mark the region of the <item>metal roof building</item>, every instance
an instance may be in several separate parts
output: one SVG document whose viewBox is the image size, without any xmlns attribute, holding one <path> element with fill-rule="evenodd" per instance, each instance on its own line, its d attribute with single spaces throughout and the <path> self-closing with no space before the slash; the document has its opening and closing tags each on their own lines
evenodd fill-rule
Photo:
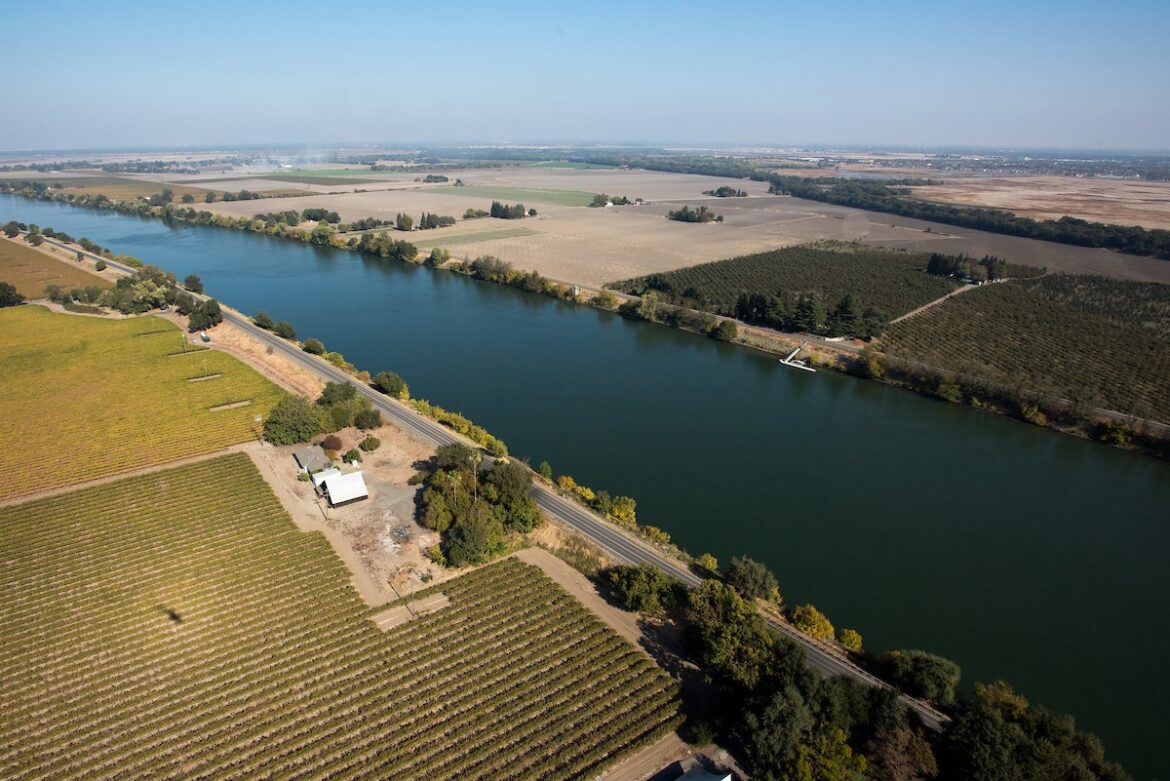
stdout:
<svg viewBox="0 0 1170 781">
<path fill-rule="evenodd" d="M 346 503 L 368 498 L 368 494 L 361 471 L 343 475 L 339 474 L 330 476 L 324 479 L 323 484 L 325 493 L 329 500 L 331 506 L 336 507 Z"/>
<path fill-rule="evenodd" d="M 330 467 L 331 463 L 321 446 L 311 445 L 294 452 L 293 457 L 304 472 L 310 473 L 319 471 Z"/>
</svg>

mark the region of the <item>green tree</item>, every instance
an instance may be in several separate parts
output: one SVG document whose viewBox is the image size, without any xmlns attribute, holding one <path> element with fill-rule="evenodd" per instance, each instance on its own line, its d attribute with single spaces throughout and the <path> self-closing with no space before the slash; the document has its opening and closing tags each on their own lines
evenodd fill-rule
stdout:
<svg viewBox="0 0 1170 781">
<path fill-rule="evenodd" d="M 106 262 L 100 259 L 95 262 L 95 270 L 99 271 L 104 271 L 107 266 Z"/>
<path fill-rule="evenodd" d="M 296 332 L 294 327 L 289 323 L 285 321 L 279 321 L 273 327 L 273 332 L 278 336 L 290 340 L 296 340 Z"/>
<path fill-rule="evenodd" d="M 24 299 L 22 295 L 18 293 L 12 284 L 5 282 L 0 282 L 0 308 L 15 306 L 23 303 Z"/>
<path fill-rule="evenodd" d="M 275 324 L 267 313 L 261 310 L 256 313 L 252 320 L 256 326 L 266 330 L 272 330 Z"/>
<path fill-rule="evenodd" d="M 762 599 L 778 605 L 782 603 L 778 583 L 775 577 L 765 565 L 746 557 L 734 557 L 729 564 L 727 574 L 727 581 L 733 587 L 747 600 Z"/>
<path fill-rule="evenodd" d="M 551 482 L 553 473 L 551 466 L 547 461 L 542 461 L 538 468 L 538 473 L 547 481 Z"/>
<path fill-rule="evenodd" d="M 861 651 L 863 646 L 862 637 L 855 629 L 844 628 L 838 631 L 837 639 L 840 644 L 848 650 L 856 653 Z"/>
<path fill-rule="evenodd" d="M 909 694 L 943 705 L 953 704 L 955 700 L 955 690 L 961 677 L 961 670 L 958 664 L 948 659 L 919 650 L 898 650 L 885 653 L 879 658 L 878 665 L 883 676 Z"/>
<path fill-rule="evenodd" d="M 383 421 L 380 413 L 371 407 L 367 407 L 358 411 L 354 416 L 354 425 L 363 430 L 372 430 L 381 426 Z"/>
<path fill-rule="evenodd" d="M 717 580 L 708 579 L 688 594 L 687 622 L 697 649 L 697 661 L 711 674 L 746 691 L 754 690 L 762 678 L 769 670 L 777 637 L 753 608 L 735 589 Z"/>
<path fill-rule="evenodd" d="M 325 345 L 319 339 L 313 338 L 309 338 L 304 341 L 303 346 L 304 351 L 314 355 L 321 355 L 325 353 Z"/>
<path fill-rule="evenodd" d="M 710 335 L 717 340 L 727 342 L 733 342 L 738 336 L 738 331 L 736 323 L 732 320 L 721 320 L 717 326 L 711 330 Z"/>
<path fill-rule="evenodd" d="M 264 438 L 274 445 L 288 445 L 309 441 L 322 431 L 321 422 L 316 410 L 301 396 L 289 395 L 282 398 L 273 408 L 264 422 Z"/>
<path fill-rule="evenodd" d="M 183 285 L 186 290 L 198 294 L 202 294 L 204 291 L 204 287 L 200 277 L 194 274 L 189 274 L 184 280 Z"/>
<path fill-rule="evenodd" d="M 465 519 L 457 522 L 453 525 L 447 537 L 444 552 L 448 561 L 454 566 L 459 567 L 483 562 L 487 560 L 501 544 L 503 531 L 501 522 L 487 503 L 474 503 Z"/>
<path fill-rule="evenodd" d="M 354 399 L 356 395 L 356 389 L 350 382 L 333 382 L 331 381 L 326 383 L 321 393 L 316 402 L 320 406 L 329 407 L 340 404 L 344 404 Z"/>
<path fill-rule="evenodd" d="M 374 388 L 383 393 L 394 398 L 403 399 L 409 398 L 409 390 L 407 385 L 403 379 L 396 373 L 388 371 L 381 371 L 374 378 L 372 384 Z"/>
<path fill-rule="evenodd" d="M 709 553 L 704 553 L 695 559 L 696 566 L 705 571 L 714 574 L 719 571 L 718 561 L 715 556 Z"/>
<path fill-rule="evenodd" d="M 811 604 L 795 607 L 791 612 L 790 618 L 795 628 L 804 633 L 816 638 L 830 641 L 834 639 L 835 632 L 833 626 L 827 617 Z"/>
<path fill-rule="evenodd" d="M 677 605 L 684 591 L 680 583 L 656 567 L 645 564 L 635 566 L 613 566 L 604 571 L 602 578 L 620 606 L 626 610 L 650 613 L 660 613 Z"/>
<path fill-rule="evenodd" d="M 215 193 L 209 190 L 204 197 L 204 202 L 209 204 L 214 202 L 216 198 Z"/>
<path fill-rule="evenodd" d="M 396 216 L 395 226 L 398 231 L 411 231 L 413 227 L 413 218 L 405 213 L 398 213 Z"/>
</svg>

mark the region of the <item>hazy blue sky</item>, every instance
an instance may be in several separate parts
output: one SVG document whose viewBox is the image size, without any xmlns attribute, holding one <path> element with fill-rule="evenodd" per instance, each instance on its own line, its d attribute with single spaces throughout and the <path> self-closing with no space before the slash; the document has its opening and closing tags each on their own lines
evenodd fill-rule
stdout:
<svg viewBox="0 0 1170 781">
<path fill-rule="evenodd" d="M 5 19 L 13 25 L 0 50 L 0 68 L 10 87 L 0 126 L 0 149 L 194 144 L 396 142 L 628 142 L 694 144 L 865 144 L 1170 149 L 1170 0 L 1099 2 L 920 2 L 566 3 L 483 2 L 451 3 L 194 2 L 182 3 L 4 1 Z"/>
</svg>

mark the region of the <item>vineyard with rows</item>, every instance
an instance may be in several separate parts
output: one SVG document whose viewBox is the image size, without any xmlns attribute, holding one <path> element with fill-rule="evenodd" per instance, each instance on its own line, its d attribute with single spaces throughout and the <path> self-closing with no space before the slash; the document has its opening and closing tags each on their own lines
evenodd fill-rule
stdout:
<svg viewBox="0 0 1170 781">
<path fill-rule="evenodd" d="M 1125 307 L 1107 304 L 1107 296 L 1086 299 L 1084 291 L 1077 293 L 1073 282 L 1058 279 L 1014 282 L 986 286 L 952 298 L 916 316 L 891 326 L 884 338 L 883 349 L 888 353 L 937 368 L 983 378 L 1008 388 L 1035 392 L 1170 423 L 1170 340 L 1159 338 L 1157 325 L 1125 324 L 1121 314 Z"/>
<path fill-rule="evenodd" d="M 564 779 L 592 777 L 624 750 L 653 741 L 677 722 L 677 691 L 668 676 L 534 567 L 509 558 L 438 586 L 450 599 L 448 607 L 383 633 L 350 587 L 346 571 L 321 535 L 299 533 L 246 455 L 234 454 L 0 510 L 0 653 L 5 661 L 0 686 L 0 775 L 6 779 L 264 778 L 333 779 L 383 778 Z"/>
<path fill-rule="evenodd" d="M 638 296 L 652 289 L 673 303 L 684 304 L 696 303 L 701 308 L 722 315 L 732 316 L 740 294 L 760 293 L 790 298 L 804 294 L 816 294 L 832 306 L 849 293 L 864 307 L 871 307 L 893 318 L 944 295 L 955 287 L 955 282 L 924 273 L 929 256 L 843 244 L 798 246 L 719 261 L 613 283 L 611 288 Z"/>
<path fill-rule="evenodd" d="M 0 309 L 0 392 L 5 412 L 0 418 L 0 439 L 7 444 L 0 452 L 0 499 L 116 474 L 135 468 L 214 451 L 255 437 L 255 415 L 265 415 L 283 392 L 252 369 L 227 354 L 185 345 L 185 336 L 174 325 L 154 317 L 113 320 L 55 314 L 37 305 Z M 245 401 L 249 405 L 217 410 L 213 408 Z"/>
</svg>

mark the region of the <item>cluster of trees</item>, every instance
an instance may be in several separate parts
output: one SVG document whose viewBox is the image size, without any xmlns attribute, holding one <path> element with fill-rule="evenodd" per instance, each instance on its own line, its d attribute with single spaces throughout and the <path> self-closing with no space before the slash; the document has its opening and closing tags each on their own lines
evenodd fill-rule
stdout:
<svg viewBox="0 0 1170 781">
<path fill-rule="evenodd" d="M 442 216 L 431 213 L 423 212 L 419 220 L 418 229 L 423 230 L 444 227 L 454 225 L 456 221 L 453 216 Z"/>
<path fill-rule="evenodd" d="M 423 183 L 445 183 L 451 180 L 445 175 L 431 174 L 427 174 L 423 179 Z"/>
<path fill-rule="evenodd" d="M 481 218 L 489 216 L 489 212 L 481 209 L 473 208 L 468 208 L 463 215 L 464 220 Z"/>
<path fill-rule="evenodd" d="M 736 198 L 749 197 L 746 191 L 725 185 L 712 190 L 703 191 L 703 194 L 721 198 L 728 197 L 738 197 Z"/>
<path fill-rule="evenodd" d="M 301 212 L 301 221 L 308 221 L 327 222 L 333 224 L 340 223 L 340 215 L 335 211 L 331 211 L 324 208 L 307 208 Z"/>
<path fill-rule="evenodd" d="M 520 203 L 512 205 L 504 204 L 498 201 L 493 201 L 490 208 L 489 213 L 491 217 L 503 219 L 521 219 L 527 216 L 532 217 L 536 216 L 537 212 L 534 208 L 526 210 L 524 204 Z"/>
<path fill-rule="evenodd" d="M 824 677 L 807 667 L 802 649 L 770 626 L 752 604 L 758 599 L 778 604 L 781 598 L 774 577 L 763 566 L 748 559 L 734 559 L 722 579 L 712 577 L 686 595 L 678 583 L 654 568 L 620 566 L 601 571 L 598 578 L 617 603 L 627 609 L 653 613 L 672 611 L 681 624 L 691 654 L 717 691 L 717 709 L 705 723 L 691 725 L 704 739 L 721 738 L 741 746 L 753 777 L 768 779 L 875 779 L 907 781 L 937 777 L 1052 781 L 1075 778 L 1091 781 L 1124 781 L 1128 776 L 1115 764 L 1106 761 L 1099 740 L 1076 730 L 1072 718 L 1055 716 L 1032 705 L 1005 684 L 978 685 L 968 702 L 956 701 L 955 690 L 961 672 L 954 662 L 919 651 L 893 651 L 876 659 L 875 668 L 903 690 L 951 710 L 954 720 L 941 736 L 924 730 L 893 690 L 869 686 L 844 676 Z M 816 609 L 805 606 L 789 612 L 796 623 L 806 623 L 822 638 L 832 627 Z M 860 647 L 860 637 L 848 629 L 837 635 L 843 645 Z M 713 557 L 703 556 L 698 562 L 712 571 L 717 567 Z"/>
<path fill-rule="evenodd" d="M 352 245 L 362 253 L 411 263 L 416 262 L 418 255 L 415 245 L 403 240 L 392 239 L 387 232 L 382 231 L 376 234 L 366 233 L 359 238 L 351 239 Z"/>
<path fill-rule="evenodd" d="M 368 230 L 384 226 L 393 225 L 392 221 L 375 218 L 365 218 L 348 224 L 349 230 L 354 231 L 359 231 Z"/>
<path fill-rule="evenodd" d="M 617 206 L 629 205 L 642 202 L 642 198 L 632 200 L 626 196 L 613 196 L 603 193 L 594 195 L 594 196 L 589 206 L 596 208 L 610 206 L 610 205 Z"/>
<path fill-rule="evenodd" d="M 779 291 L 775 295 L 757 292 L 741 294 L 734 308 L 734 316 L 741 321 L 781 330 L 823 334 L 833 337 L 844 336 L 869 340 L 880 336 L 890 321 L 888 316 L 871 307 L 863 307 L 852 294 L 846 294 L 831 310 L 820 295 L 814 293 L 791 296 Z"/>
<path fill-rule="evenodd" d="M 962 254 L 955 256 L 938 253 L 931 253 L 926 272 L 933 275 L 957 277 L 977 282 L 996 281 L 1004 277 L 1007 267 L 1007 261 L 990 254 L 978 259 Z"/>
<path fill-rule="evenodd" d="M 550 281 L 535 271 L 524 272 L 514 269 L 511 263 L 492 256 L 482 256 L 469 263 L 464 262 L 457 265 L 456 270 L 480 280 L 513 287 L 529 292 L 540 293 L 565 300 L 573 300 L 573 294 L 570 288 Z"/>
<path fill-rule="evenodd" d="M 766 623 L 746 595 L 730 582 L 711 579 L 689 593 L 683 623 L 692 653 L 719 691 L 720 712 L 715 716 L 715 731 L 741 745 L 754 777 L 769 779 L 860 779 L 864 773 L 869 777 L 910 779 L 934 777 L 939 767 L 924 731 L 915 726 L 894 690 L 871 687 L 844 676 L 825 678 L 807 667 L 802 649 Z M 749 579 L 747 589 L 769 588 Z"/>
<path fill-rule="evenodd" d="M 540 511 L 530 496 L 532 474 L 519 464 L 502 459 L 485 463 L 478 452 L 457 443 L 440 446 L 422 478 L 423 489 L 419 502 L 420 524 L 441 534 L 440 550 L 431 553 L 438 560 L 454 566 L 462 566 L 483 562 L 506 551 L 508 534 L 529 532 L 543 521 Z"/>
<path fill-rule="evenodd" d="M 626 317 L 660 323 L 705 334 L 721 341 L 733 341 L 738 335 L 738 329 L 734 322 L 727 320 L 720 320 L 710 314 L 695 310 L 691 307 L 664 302 L 656 291 L 650 290 L 643 293 L 639 298 L 626 301 L 616 308 L 618 313 Z M 603 296 L 599 296 L 593 301 L 605 306 L 605 301 L 599 301 Z"/>
<path fill-rule="evenodd" d="M 222 201 L 228 202 L 235 201 L 242 201 L 262 199 L 265 196 L 243 189 L 237 193 L 225 192 L 222 196 Z M 213 192 L 208 192 L 205 198 L 205 202 L 210 203 L 214 201 L 215 196 Z"/>
<path fill-rule="evenodd" d="M 212 298 L 201 301 L 185 292 L 179 292 L 176 297 L 175 304 L 178 313 L 188 317 L 188 329 L 191 333 L 214 327 L 223 321 L 222 309 L 217 301 Z"/>
<path fill-rule="evenodd" d="M 264 422 L 264 435 L 266 440 L 277 445 L 288 445 L 308 442 L 320 434 L 336 432 L 352 425 L 364 430 L 375 429 L 383 423 L 381 417 L 368 398 L 357 393 L 353 385 L 346 382 L 339 383 L 329 382 L 314 404 L 303 397 L 291 394 L 284 397 L 274 406 Z M 325 449 L 338 450 L 339 446 Z"/>
<path fill-rule="evenodd" d="M 412 399 L 408 402 L 416 411 L 465 436 L 484 448 L 494 456 L 505 456 L 509 453 L 506 444 L 482 427 L 474 423 L 459 413 L 447 410 L 440 406 L 421 399 Z"/>
<path fill-rule="evenodd" d="M 888 181 L 771 176 L 770 192 L 852 207 L 889 213 L 1003 234 L 1089 247 L 1108 248 L 1131 254 L 1170 259 L 1170 231 L 1092 222 L 1068 216 L 1055 220 L 1039 221 L 997 209 L 934 203 L 913 198 L 909 187 L 931 184 L 928 180 L 912 179 Z"/>
<path fill-rule="evenodd" d="M 15 306 L 23 303 L 24 299 L 12 284 L 5 282 L 0 282 L 0 308 Z"/>
<path fill-rule="evenodd" d="M 638 528 L 637 517 L 637 504 L 634 498 L 627 496 L 611 496 L 606 490 L 596 490 L 577 483 L 571 476 L 562 475 L 556 478 L 555 484 L 563 493 L 627 528 L 633 529 Z M 551 481 L 551 467 L 546 475 L 542 465 L 541 474 Z"/>
<path fill-rule="evenodd" d="M 714 214 L 705 206 L 701 206 L 697 209 L 693 209 L 688 205 L 684 205 L 683 209 L 667 211 L 667 218 L 671 220 L 694 223 L 723 222 L 723 216 Z"/>
</svg>

